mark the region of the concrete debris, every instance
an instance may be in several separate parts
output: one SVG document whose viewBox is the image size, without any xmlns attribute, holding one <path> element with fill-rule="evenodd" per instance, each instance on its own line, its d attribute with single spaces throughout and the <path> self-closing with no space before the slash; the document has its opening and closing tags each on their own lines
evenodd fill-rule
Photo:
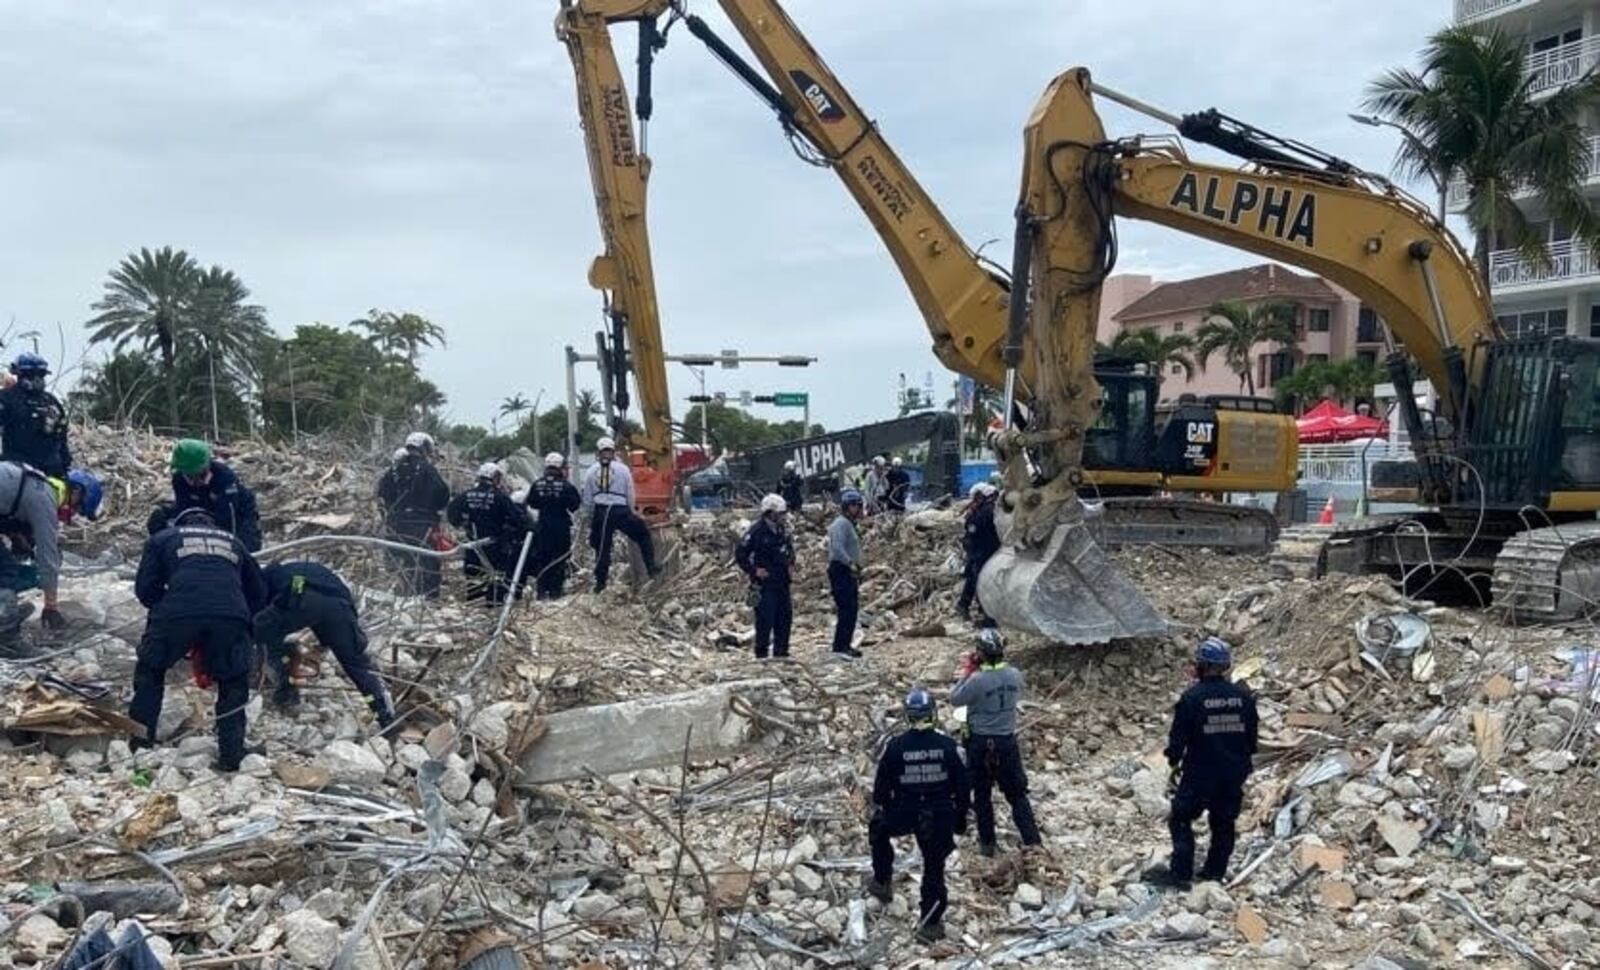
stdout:
<svg viewBox="0 0 1600 970">
<path fill-rule="evenodd" d="M 812 506 L 793 516 L 798 549 L 793 660 L 756 663 L 743 577 L 730 565 L 738 515 L 697 513 L 685 523 L 670 584 L 588 593 L 589 550 L 579 541 L 567 600 L 518 603 L 491 655 L 496 614 L 462 601 L 458 565 L 436 604 L 396 596 L 391 565 L 379 552 L 336 545 L 307 547 L 352 582 L 375 660 L 406 718 L 382 733 L 328 658 L 304 688 L 298 713 L 251 698 L 250 740 L 266 747 L 233 776 L 213 772 L 212 695 L 180 671 L 169 684 L 158 747 L 132 753 L 120 728 L 142 616 L 127 583 L 149 506 L 168 489 L 164 440 L 87 429 L 81 451 L 110 474 L 108 517 L 69 532 L 64 606 L 85 634 L 28 666 L 0 662 L 0 800 L 11 828 L 0 870 L 0 966 L 50 966 L 85 919 L 52 892 L 69 893 L 110 919 L 144 918 L 151 952 L 202 966 L 268 966 L 433 967 L 604 966 L 747 967 L 1058 965 L 1245 966 L 1443 965 L 1461 954 L 1486 966 L 1592 964 L 1600 923 L 1593 806 L 1600 797 L 1590 671 L 1589 627 L 1504 626 L 1493 614 L 1407 602 L 1382 576 L 1284 580 L 1263 558 L 1189 549 L 1117 549 L 1112 558 L 1182 630 L 1220 632 L 1236 646 L 1236 675 L 1258 695 L 1262 739 L 1227 880 L 1178 893 L 1152 893 L 1133 873 L 1166 853 L 1167 769 L 1161 754 L 1173 698 L 1186 686 L 1193 638 L 1068 650 L 1016 636 L 1007 653 L 1028 678 L 1021 738 L 1044 847 L 1021 854 L 1000 799 L 1000 857 L 981 858 L 970 835 L 951 859 L 947 944 L 931 949 L 911 942 L 920 863 L 912 839 L 900 840 L 891 904 L 862 893 L 873 764 L 910 683 L 929 685 L 953 727 L 945 686 L 972 633 L 951 611 L 960 580 L 945 569 L 961 540 L 960 513 L 940 509 L 863 523 L 861 661 L 826 662 L 833 615 L 816 545 L 829 516 Z M 329 531 L 379 532 L 369 498 L 378 460 L 313 441 L 294 453 L 252 444 L 225 456 L 258 492 L 270 544 Z M 1397 616 L 1425 620 L 1430 644 L 1407 657 L 1357 639 L 1356 620 Z"/>
</svg>

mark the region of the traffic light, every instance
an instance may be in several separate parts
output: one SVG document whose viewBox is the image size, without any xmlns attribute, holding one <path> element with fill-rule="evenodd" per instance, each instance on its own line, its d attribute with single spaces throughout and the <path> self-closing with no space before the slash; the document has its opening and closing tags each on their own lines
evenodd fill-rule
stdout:
<svg viewBox="0 0 1600 970">
<path fill-rule="evenodd" d="M 757 403 L 775 403 L 775 397 L 772 395 L 755 395 L 752 400 Z"/>
<path fill-rule="evenodd" d="M 692 403 L 708 404 L 713 402 L 716 399 L 710 395 L 690 395 L 687 400 Z"/>
</svg>

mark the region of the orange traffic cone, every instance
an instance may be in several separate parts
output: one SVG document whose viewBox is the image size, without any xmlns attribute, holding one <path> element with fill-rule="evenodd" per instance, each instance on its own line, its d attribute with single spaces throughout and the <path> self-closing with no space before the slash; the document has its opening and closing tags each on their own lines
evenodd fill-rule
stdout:
<svg viewBox="0 0 1600 970">
<path fill-rule="evenodd" d="M 1318 525 L 1333 525 L 1335 521 L 1335 504 L 1333 496 L 1330 495 L 1319 516 Z"/>
</svg>

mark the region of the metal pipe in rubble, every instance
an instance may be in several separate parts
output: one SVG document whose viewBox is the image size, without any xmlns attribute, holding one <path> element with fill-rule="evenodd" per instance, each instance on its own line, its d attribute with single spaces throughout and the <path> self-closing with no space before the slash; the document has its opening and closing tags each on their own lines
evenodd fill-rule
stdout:
<svg viewBox="0 0 1600 970">
<path fill-rule="evenodd" d="M 520 585 L 533 539 L 533 532 L 529 531 L 525 536 L 515 569 L 513 573 L 507 595 L 494 631 L 472 666 L 462 678 L 461 683 L 471 685 L 493 656 L 506 626 L 511 609 L 517 600 L 516 593 Z"/>
<path fill-rule="evenodd" d="M 265 548 L 254 554 L 257 559 L 271 558 L 290 550 L 306 546 L 329 543 L 343 545 L 362 545 L 393 550 L 409 554 L 429 556 L 440 559 L 447 559 L 463 553 L 467 550 L 492 543 L 493 539 L 482 539 L 467 543 L 462 543 L 447 551 L 440 551 L 429 548 L 362 535 L 328 534 L 301 538 Z"/>
</svg>

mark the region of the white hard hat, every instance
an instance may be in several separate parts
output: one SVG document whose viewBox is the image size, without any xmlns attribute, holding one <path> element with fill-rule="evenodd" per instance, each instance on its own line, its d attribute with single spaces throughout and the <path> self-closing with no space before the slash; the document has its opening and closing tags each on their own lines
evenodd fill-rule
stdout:
<svg viewBox="0 0 1600 970">
<path fill-rule="evenodd" d="M 596 451 L 615 450 L 615 441 L 609 436 L 599 438 L 596 444 Z"/>
<path fill-rule="evenodd" d="M 396 449 L 392 456 L 393 461 L 398 461 L 404 458 L 409 453 L 407 448 L 401 447 Z"/>
<path fill-rule="evenodd" d="M 552 452 L 545 455 L 544 462 L 545 467 L 561 467 L 565 465 L 565 456 L 558 452 Z"/>
<path fill-rule="evenodd" d="M 892 463 L 894 467 L 901 467 L 903 463 L 900 457 L 897 456 L 893 458 Z"/>
<path fill-rule="evenodd" d="M 881 456 L 874 456 L 873 461 L 872 459 L 874 465 L 884 465 L 884 458 Z"/>
<path fill-rule="evenodd" d="M 760 504 L 761 513 L 774 512 L 782 513 L 787 511 L 787 503 L 781 496 L 769 493 L 763 497 Z"/>
<path fill-rule="evenodd" d="M 787 460 L 784 464 L 784 470 L 793 470 L 796 466 L 795 461 L 791 460 Z"/>
<path fill-rule="evenodd" d="M 970 492 L 970 496 L 975 497 L 980 496 L 989 497 L 997 494 L 998 490 L 995 485 L 986 482 L 975 483 Z"/>
<path fill-rule="evenodd" d="M 503 473 L 501 469 L 496 463 L 488 462 L 479 466 L 477 470 L 477 477 L 481 480 L 492 480 L 498 477 Z"/>
<path fill-rule="evenodd" d="M 405 446 L 409 449 L 430 449 L 434 447 L 434 439 L 427 433 L 418 431 L 410 433 L 405 440 Z"/>
<path fill-rule="evenodd" d="M 985 484 L 980 482 L 972 485 L 969 490 L 969 498 L 976 498 L 985 493 Z"/>
</svg>

